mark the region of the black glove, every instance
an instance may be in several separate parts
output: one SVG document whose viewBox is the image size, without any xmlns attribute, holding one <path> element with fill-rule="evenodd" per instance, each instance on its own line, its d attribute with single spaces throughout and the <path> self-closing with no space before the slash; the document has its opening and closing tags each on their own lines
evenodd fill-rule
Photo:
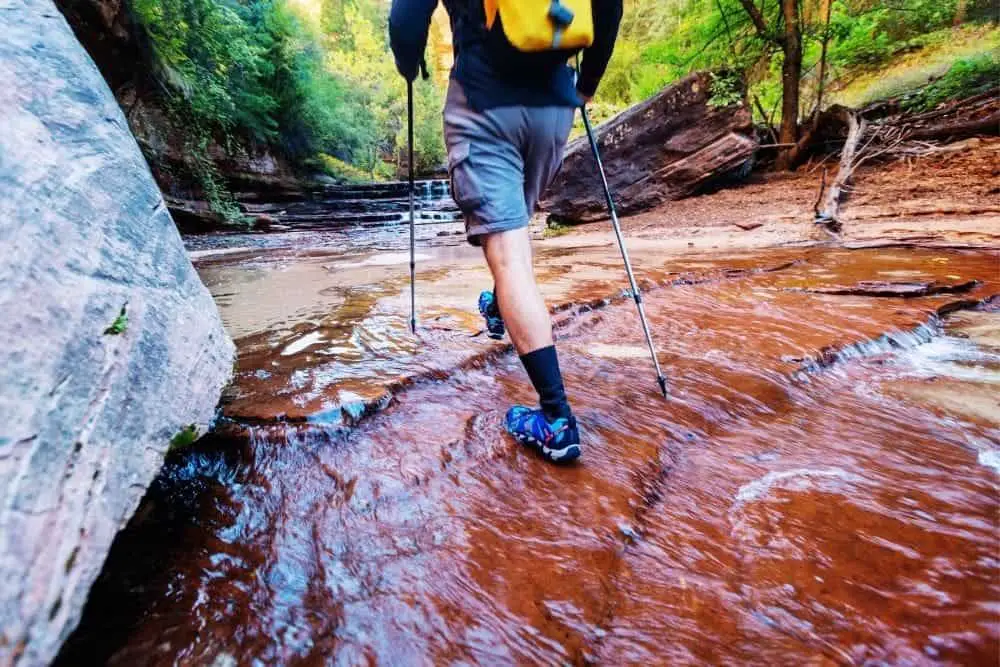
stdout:
<svg viewBox="0 0 1000 667">
<path fill-rule="evenodd" d="M 395 61 L 398 72 L 409 82 L 414 82 L 419 72 L 424 80 L 429 79 L 429 72 L 428 72 L 425 59 L 421 58 L 419 62 L 410 64 L 401 62 L 398 58 Z"/>
<path fill-rule="evenodd" d="M 408 82 L 412 82 L 417 78 L 419 66 L 418 63 L 406 63 L 402 62 L 397 58 L 395 62 L 397 70 Z"/>
</svg>

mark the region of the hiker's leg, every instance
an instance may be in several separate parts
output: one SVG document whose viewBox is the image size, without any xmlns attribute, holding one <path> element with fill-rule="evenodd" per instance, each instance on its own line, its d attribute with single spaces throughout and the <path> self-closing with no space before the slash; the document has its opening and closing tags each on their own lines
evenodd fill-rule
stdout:
<svg viewBox="0 0 1000 667">
<path fill-rule="evenodd" d="M 485 235 L 481 239 L 487 261 L 494 278 L 498 302 L 503 318 L 515 347 L 530 379 L 539 396 L 540 407 L 548 421 L 569 418 L 572 414 L 566 395 L 553 339 L 550 315 L 534 278 L 530 237 L 527 226 L 515 230 Z"/>
<path fill-rule="evenodd" d="M 500 310 L 512 341 L 519 355 L 525 355 L 538 349 L 553 345 L 553 340 L 550 315 L 535 281 L 532 264 L 532 251 L 528 227 L 486 235 L 480 238 L 487 262 L 494 278 L 496 296 Z"/>
<path fill-rule="evenodd" d="M 550 461 L 569 462 L 580 456 L 579 433 L 567 402 L 552 336 L 551 321 L 534 279 L 529 231 L 530 213 L 527 191 L 537 191 L 550 169 L 540 165 L 526 165 L 526 157 L 536 161 L 540 156 L 530 152 L 540 112 L 519 107 L 505 107 L 479 112 L 469 106 L 460 85 L 452 79 L 445 104 L 444 123 L 453 197 L 465 216 L 467 236 L 471 244 L 483 246 L 495 282 L 496 300 L 529 377 L 539 396 L 541 411 L 517 406 L 507 412 L 506 429 L 519 440 L 537 449 Z M 561 158 L 562 137 L 545 141 L 547 158 L 553 161 Z M 558 143 L 560 147 L 557 156 L 549 155 Z M 533 209 L 535 196 L 529 201 Z"/>
<path fill-rule="evenodd" d="M 501 129 L 505 141 L 501 143 L 508 154 L 513 147 L 519 160 L 512 156 L 497 162 L 518 166 L 524 205 L 522 227 L 491 233 L 489 226 L 479 227 L 484 233 L 470 240 L 483 246 L 495 283 L 495 295 L 502 316 L 517 351 L 521 356 L 553 344 L 550 316 L 535 281 L 530 237 L 527 225 L 539 198 L 560 168 L 566 141 L 571 128 L 575 111 L 569 108 L 549 107 L 532 109 L 527 113 L 515 108 L 488 112 L 485 116 L 491 126 Z M 503 173 L 485 171 L 485 177 L 501 178 Z M 509 199 L 510 193 L 505 191 L 502 195 L 494 195 L 492 200 Z M 481 169 L 490 165 L 485 159 L 480 164 Z M 512 205 L 506 211 L 513 212 L 517 207 Z"/>
<path fill-rule="evenodd" d="M 538 201 L 561 167 L 566 142 L 571 129 L 575 110 L 570 108 L 548 107 L 531 110 L 522 134 L 520 147 L 524 168 L 523 195 L 528 216 L 534 213 Z M 522 362 L 540 396 L 540 404 L 547 421 L 568 419 L 567 425 L 573 433 L 556 439 L 576 446 L 574 457 L 579 453 L 575 422 L 565 392 L 556 347 L 552 342 L 551 327 L 546 308 L 546 323 L 544 340 L 539 328 L 530 330 L 538 338 L 528 338 L 523 346 L 517 346 Z M 528 247 L 529 270 L 523 273 L 530 281 L 536 296 L 538 292 L 530 266 L 530 239 L 525 229 L 524 242 Z M 521 419 L 513 418 L 515 422 L 530 422 L 531 418 L 521 413 Z M 515 428 L 518 432 L 531 424 L 523 423 Z M 501 311 L 505 314 L 502 296 L 500 302 Z M 539 294 L 537 300 L 544 306 Z M 508 415 L 509 429 L 512 417 Z"/>
</svg>

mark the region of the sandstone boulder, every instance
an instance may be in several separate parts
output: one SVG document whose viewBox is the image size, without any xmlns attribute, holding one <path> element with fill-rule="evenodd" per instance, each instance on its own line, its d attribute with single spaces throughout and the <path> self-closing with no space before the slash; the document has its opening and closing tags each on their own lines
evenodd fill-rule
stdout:
<svg viewBox="0 0 1000 667">
<path fill-rule="evenodd" d="M 626 110 L 594 129 L 618 211 L 623 214 L 637 213 L 665 202 L 690 195 L 703 185 L 738 168 L 749 160 L 759 146 L 753 134 L 751 114 L 745 104 L 719 108 L 712 106 L 712 76 L 707 73 L 696 73 L 667 88 L 648 100 Z M 542 200 L 541 207 L 555 220 L 562 222 L 585 222 L 607 218 L 605 200 L 588 140 L 584 135 L 569 144 L 562 169 Z"/>
<path fill-rule="evenodd" d="M 0 43 L 0 271 L 0 511 L 0 665 L 48 664 L 77 622 L 89 588 L 99 571 L 115 535 L 131 516 L 174 439 L 187 440 L 212 420 L 220 392 L 231 373 L 234 351 L 212 299 L 194 271 L 156 185 L 111 91 L 51 0 L 2 0 Z"/>
</svg>

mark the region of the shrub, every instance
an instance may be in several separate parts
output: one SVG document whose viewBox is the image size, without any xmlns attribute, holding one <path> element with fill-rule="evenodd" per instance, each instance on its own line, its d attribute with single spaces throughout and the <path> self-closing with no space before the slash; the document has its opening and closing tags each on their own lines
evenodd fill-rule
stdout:
<svg viewBox="0 0 1000 667">
<path fill-rule="evenodd" d="M 317 168 L 325 174 L 342 183 L 354 184 L 363 183 L 371 180 L 370 175 L 366 172 L 342 160 L 324 153 L 320 153 L 313 159 L 306 162 L 311 166 Z"/>
<path fill-rule="evenodd" d="M 903 100 L 902 106 L 907 110 L 916 111 L 931 110 L 946 101 L 975 95 L 993 89 L 1000 89 L 1000 56 L 987 53 L 976 57 L 958 61 L 942 77 Z"/>
</svg>

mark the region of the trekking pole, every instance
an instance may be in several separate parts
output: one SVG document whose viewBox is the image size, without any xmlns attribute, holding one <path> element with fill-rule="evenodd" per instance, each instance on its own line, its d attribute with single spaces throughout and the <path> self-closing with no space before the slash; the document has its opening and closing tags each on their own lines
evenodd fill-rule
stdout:
<svg viewBox="0 0 1000 667">
<path fill-rule="evenodd" d="M 414 118 L 413 81 L 408 79 L 407 84 L 408 123 L 408 165 L 409 199 L 410 269 L 410 282 L 411 310 L 410 327 L 412 333 L 416 333 L 415 296 L 415 235 L 414 194 L 415 185 L 414 176 Z"/>
<path fill-rule="evenodd" d="M 581 105 L 581 114 L 603 187 L 607 204 L 610 214 L 612 224 L 623 259 L 633 298 L 635 302 L 651 357 L 657 374 L 657 381 L 664 397 L 667 398 L 667 392 L 666 379 L 661 370 L 645 313 L 641 293 L 634 276 L 631 264 L 621 231 L 615 205 L 612 198 L 597 144 L 587 113 L 585 106 Z"/>
<path fill-rule="evenodd" d="M 410 282 L 411 310 L 410 327 L 412 333 L 416 334 L 415 285 L 415 225 L 414 202 L 415 189 L 414 168 L 414 116 L 413 81 L 408 79 L 407 84 L 408 138 L 408 174 L 409 196 L 409 223 L 410 245 Z M 423 79 L 428 79 L 429 75 L 425 61 L 421 60 L 419 67 Z"/>
</svg>

